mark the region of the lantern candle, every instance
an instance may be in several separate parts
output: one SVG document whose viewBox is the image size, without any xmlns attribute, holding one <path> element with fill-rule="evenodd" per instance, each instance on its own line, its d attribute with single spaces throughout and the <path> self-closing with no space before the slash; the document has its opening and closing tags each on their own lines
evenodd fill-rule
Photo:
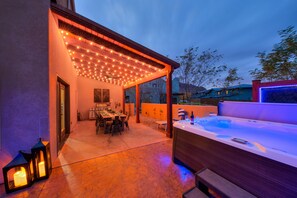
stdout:
<svg viewBox="0 0 297 198">
<path fill-rule="evenodd" d="M 14 183 L 15 187 L 23 186 L 27 184 L 27 179 L 26 172 L 23 170 L 19 170 L 21 171 L 16 171 L 18 172 L 14 173 Z"/>
<path fill-rule="evenodd" d="M 46 175 L 45 170 L 45 165 L 43 160 L 42 162 L 40 162 L 38 163 L 39 171 L 39 177 L 42 177 Z"/>
</svg>

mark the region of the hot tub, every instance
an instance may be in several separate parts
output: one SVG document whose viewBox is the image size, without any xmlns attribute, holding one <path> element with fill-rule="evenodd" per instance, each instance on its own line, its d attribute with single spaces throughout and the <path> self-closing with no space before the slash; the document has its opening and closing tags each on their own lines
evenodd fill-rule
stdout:
<svg viewBox="0 0 297 198">
<path fill-rule="evenodd" d="M 198 171 L 203 168 L 208 168 L 236 184 L 257 196 L 274 197 L 291 196 L 296 195 L 297 191 L 297 125 L 263 121 L 224 116 L 214 116 L 195 120 L 195 125 L 190 125 L 189 121 L 180 121 L 174 123 L 174 131 L 173 158 L 176 163 L 182 163 L 194 171 Z"/>
</svg>

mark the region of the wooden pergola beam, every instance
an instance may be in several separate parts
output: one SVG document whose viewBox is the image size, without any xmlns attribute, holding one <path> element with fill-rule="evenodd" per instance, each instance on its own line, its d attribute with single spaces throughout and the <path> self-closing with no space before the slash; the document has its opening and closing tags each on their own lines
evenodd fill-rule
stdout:
<svg viewBox="0 0 297 198">
<path fill-rule="evenodd" d="M 167 127 L 166 136 L 172 138 L 172 133 L 173 129 L 172 120 L 173 119 L 172 116 L 172 77 L 173 69 L 169 69 L 167 70 L 166 83 L 166 92 L 167 110 Z"/>
<path fill-rule="evenodd" d="M 130 88 L 137 85 L 149 82 L 162 77 L 167 76 L 167 72 L 168 73 L 166 69 L 163 70 L 159 72 L 157 72 L 150 76 L 144 78 L 140 81 L 135 82 L 127 85 L 123 87 L 126 89 Z"/>
</svg>

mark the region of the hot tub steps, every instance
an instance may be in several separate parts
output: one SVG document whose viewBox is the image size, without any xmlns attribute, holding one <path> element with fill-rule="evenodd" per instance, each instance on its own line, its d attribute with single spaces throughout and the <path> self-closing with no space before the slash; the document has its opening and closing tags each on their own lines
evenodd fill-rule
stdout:
<svg viewBox="0 0 297 198">
<path fill-rule="evenodd" d="M 239 198 L 237 197 L 246 198 L 252 198 L 256 197 L 247 191 L 243 189 L 226 179 L 208 169 L 204 169 L 201 171 L 196 173 L 196 177 L 195 178 L 196 182 L 196 186 L 203 192 L 208 195 L 215 197 L 234 197 Z"/>
<path fill-rule="evenodd" d="M 183 194 L 183 198 L 208 198 L 208 196 L 201 191 L 196 187 L 196 186 L 192 188 L 184 193 Z"/>
</svg>

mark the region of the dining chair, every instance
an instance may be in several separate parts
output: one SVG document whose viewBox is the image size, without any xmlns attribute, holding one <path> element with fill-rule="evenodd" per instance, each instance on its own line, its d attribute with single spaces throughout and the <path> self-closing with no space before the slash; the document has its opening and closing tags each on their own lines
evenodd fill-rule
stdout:
<svg viewBox="0 0 297 198">
<path fill-rule="evenodd" d="M 99 114 L 96 114 L 96 133 L 97 135 L 100 129 L 100 127 L 104 127 L 104 121 L 103 117 Z"/>
<path fill-rule="evenodd" d="M 106 134 L 107 133 L 111 133 L 112 129 L 113 120 L 111 119 L 105 119 L 104 122 L 104 133 Z"/>
<path fill-rule="evenodd" d="M 124 123 L 123 128 L 126 126 L 126 127 L 129 131 L 129 124 L 128 123 L 130 115 L 128 112 L 127 115 L 123 123 Z"/>
<path fill-rule="evenodd" d="M 119 118 L 119 116 L 115 116 L 115 117 L 111 126 L 111 130 L 112 136 L 116 133 L 119 132 L 121 134 L 122 123 Z"/>
</svg>

